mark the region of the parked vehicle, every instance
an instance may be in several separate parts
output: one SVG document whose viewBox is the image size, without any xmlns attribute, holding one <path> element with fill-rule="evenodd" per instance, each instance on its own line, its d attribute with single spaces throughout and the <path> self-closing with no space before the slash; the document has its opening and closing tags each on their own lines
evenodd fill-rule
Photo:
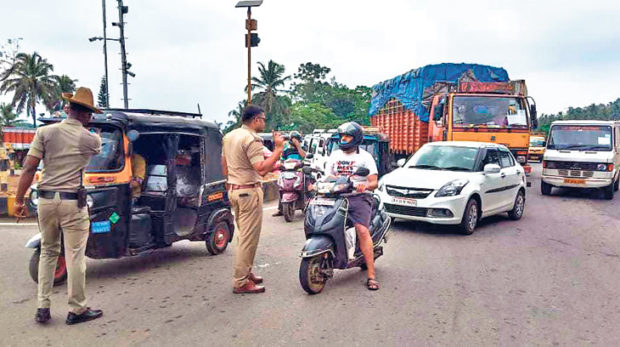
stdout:
<svg viewBox="0 0 620 347">
<path fill-rule="evenodd" d="M 528 156 L 528 160 L 537 160 L 542 162 L 545 151 L 546 143 L 546 139 L 544 134 L 531 134 L 530 139 L 529 152 Z"/>
<path fill-rule="evenodd" d="M 392 170 L 395 165 L 393 156 L 389 149 L 389 141 L 386 135 L 379 132 L 377 128 L 364 127 L 364 138 L 360 147 L 372 155 L 376 162 L 378 170 L 378 176 L 380 177 Z M 340 135 L 336 133 L 331 136 L 327 143 L 327 157 L 331 156 L 331 153 L 339 148 L 340 139 Z"/>
<path fill-rule="evenodd" d="M 309 150 L 306 154 L 312 154 L 313 157 L 310 161 L 312 169 L 313 168 L 318 170 L 314 172 L 317 179 L 322 176 L 321 172 L 324 171 L 326 162 L 328 157 L 327 150 L 328 141 L 336 131 L 335 129 L 330 129 L 330 130 L 319 133 L 315 129 L 315 133 L 309 145 Z"/>
<path fill-rule="evenodd" d="M 524 213 L 526 179 L 524 169 L 505 146 L 479 142 L 459 142 L 449 141 L 426 144 L 408 160 L 401 159 L 399 163 L 402 167 L 384 176 L 379 182 L 378 193 L 384 203 L 388 215 L 392 217 L 438 224 L 459 225 L 462 232 L 469 235 L 473 233 L 480 219 L 490 216 L 507 212 L 509 217 L 514 220 L 520 219 Z"/>
<path fill-rule="evenodd" d="M 278 184 L 280 195 L 280 202 L 284 219 L 288 222 L 293 221 L 294 215 L 296 210 L 304 210 L 312 194 L 308 189 L 309 184 L 314 182 L 311 175 L 305 173 L 301 170 L 305 163 L 301 160 L 290 159 L 283 162 L 280 169 L 281 173 L 278 179 Z"/>
<path fill-rule="evenodd" d="M 311 200 L 305 218 L 304 229 L 307 240 L 302 250 L 299 278 L 302 287 L 308 294 L 316 294 L 322 291 L 327 280 L 332 277 L 334 269 L 345 269 L 359 267 L 365 268 L 365 262 L 361 252 L 355 241 L 345 235 L 355 235 L 355 229 L 347 222 L 348 206 L 347 196 L 353 192 L 354 186 L 352 179 L 343 176 L 338 178 L 328 177 L 316 184 L 316 190 L 317 196 Z M 387 241 L 387 236 L 391 222 L 390 218 L 386 213 L 379 197 L 374 195 L 370 231 L 374 246 L 374 255 L 375 259 L 383 254 L 382 244 Z M 365 168 L 361 168 L 354 175 L 367 177 L 369 170 Z M 311 168 L 305 170 L 310 173 Z"/>
<path fill-rule="evenodd" d="M 602 189 L 605 198 L 611 200 L 614 196 L 614 192 L 618 190 L 620 182 L 620 155 L 619 151 L 620 141 L 620 122 L 614 121 L 555 121 L 551 125 L 545 153 L 543 157 L 543 169 L 541 187 L 541 194 L 550 195 L 553 187 L 588 188 Z"/>
<path fill-rule="evenodd" d="M 102 152 L 91 159 L 86 169 L 84 182 L 88 191 L 88 206 L 90 211 L 91 225 L 86 251 L 87 256 L 94 259 L 116 258 L 135 255 L 156 248 L 166 247 L 179 240 L 203 241 L 211 254 L 222 254 L 233 237 L 234 227 L 221 166 L 221 145 L 222 135 L 218 127 L 213 123 L 194 118 L 201 115 L 176 112 L 145 110 L 118 110 L 110 109 L 99 115 L 93 115 L 90 126 L 91 130 L 99 133 L 102 139 Z M 132 193 L 130 187 L 132 175 L 132 156 L 135 152 L 146 159 L 147 167 L 142 192 L 136 204 L 132 204 Z M 30 273 L 33 279 L 37 280 L 40 245 L 40 233 L 28 241 L 26 247 L 35 249 L 30 264 Z M 62 282 L 66 277 L 63 251 L 58 261 L 55 282 Z M 30 199 L 35 206 L 38 202 L 37 189 L 33 187 Z M 42 119 L 47 125 L 63 119 Z"/>
<path fill-rule="evenodd" d="M 525 81 L 510 81 L 507 72 L 503 68 L 474 64 L 438 64 L 425 66 L 374 86 L 374 92 L 369 111 L 372 126 L 377 127 L 390 137 L 390 148 L 398 159 L 407 157 L 418 150 L 424 143 L 443 141 L 478 141 L 506 145 L 520 163 L 526 167 L 528 173 L 531 169 L 527 164 L 530 130 L 537 126 L 536 105 L 529 102 L 534 100 L 527 95 Z"/>
</svg>

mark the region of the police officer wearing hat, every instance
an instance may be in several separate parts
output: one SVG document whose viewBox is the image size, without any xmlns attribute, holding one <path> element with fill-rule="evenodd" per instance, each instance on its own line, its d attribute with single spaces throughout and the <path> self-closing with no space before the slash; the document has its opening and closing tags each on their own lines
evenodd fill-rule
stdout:
<svg viewBox="0 0 620 347">
<path fill-rule="evenodd" d="M 38 128 L 28 153 L 18 187 L 16 199 L 16 216 L 20 219 L 26 217 L 27 209 L 24 205 L 24 196 L 32 181 L 40 161 L 43 160 L 45 169 L 39 187 L 38 219 L 41 232 L 41 251 L 38 275 L 38 307 L 35 319 L 37 323 L 44 323 L 51 319 L 50 308 L 54 273 L 61 248 L 61 231 L 63 234 L 65 255 L 68 277 L 67 285 L 70 311 L 66 320 L 68 325 L 89 321 L 102 316 L 102 311 L 87 307 L 85 288 L 85 276 L 86 268 L 85 251 L 89 233 L 90 220 L 83 192 L 83 176 L 85 168 L 93 155 L 100 153 L 101 147 L 101 140 L 99 136 L 88 131 L 86 127 L 90 122 L 92 113 L 102 113 L 94 106 L 92 92 L 89 88 L 79 87 L 75 94 L 63 93 L 62 98 L 69 102 L 65 109 L 68 118 L 59 123 Z"/>
</svg>

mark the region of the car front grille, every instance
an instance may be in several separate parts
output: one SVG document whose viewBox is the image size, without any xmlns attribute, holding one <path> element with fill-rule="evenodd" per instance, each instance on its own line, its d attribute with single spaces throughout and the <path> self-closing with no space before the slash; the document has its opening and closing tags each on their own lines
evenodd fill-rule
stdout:
<svg viewBox="0 0 620 347">
<path fill-rule="evenodd" d="M 397 205 L 385 203 L 386 212 L 395 214 L 412 216 L 419 217 L 427 217 L 427 208 L 414 207 Z"/>
<path fill-rule="evenodd" d="M 594 172 L 593 171 L 589 171 L 571 170 L 559 169 L 561 170 L 558 170 L 559 175 L 565 177 L 593 177 Z"/>
<path fill-rule="evenodd" d="M 562 170 L 577 170 L 596 171 L 598 163 L 581 162 L 559 161 L 547 161 L 547 167 L 550 168 Z"/>
<path fill-rule="evenodd" d="M 386 187 L 386 191 L 388 195 L 396 197 L 403 197 L 419 199 L 423 199 L 427 197 L 433 191 L 432 189 L 412 188 L 401 187 L 397 186 L 393 186 L 387 185 Z"/>
</svg>

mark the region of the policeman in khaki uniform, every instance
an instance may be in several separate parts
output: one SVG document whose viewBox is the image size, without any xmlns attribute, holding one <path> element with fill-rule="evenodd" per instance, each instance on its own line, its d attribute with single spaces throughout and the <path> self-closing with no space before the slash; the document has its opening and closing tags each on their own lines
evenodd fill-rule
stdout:
<svg viewBox="0 0 620 347">
<path fill-rule="evenodd" d="M 248 293 L 261 293 L 265 291 L 264 286 L 258 286 L 264 280 L 252 272 L 252 268 L 259 240 L 262 224 L 263 193 L 260 181 L 261 177 L 274 169 L 274 165 L 281 157 L 284 145 L 284 137 L 274 132 L 274 140 L 275 148 L 271 157 L 264 159 L 262 139 L 256 134 L 265 130 L 265 115 L 261 107 L 250 105 L 243 110 L 242 119 L 243 125 L 227 134 L 223 139 L 223 170 L 230 188 L 229 196 L 237 223 L 237 248 L 234 262 L 233 279 L 233 293 L 239 294 Z"/>
<path fill-rule="evenodd" d="M 86 205 L 80 208 L 78 204 L 78 190 L 81 185 L 83 172 L 92 156 L 101 152 L 101 140 L 98 135 L 90 132 L 85 128 L 90 121 L 92 113 L 102 113 L 93 104 L 93 97 L 90 89 L 81 87 L 73 94 L 63 92 L 62 97 L 69 102 L 65 109 L 68 118 L 59 123 L 38 128 L 27 157 L 19 183 L 16 199 L 16 213 L 18 219 L 26 216 L 27 210 L 24 204 L 24 196 L 32 181 L 40 160 L 44 161 L 44 169 L 39 187 L 39 198 L 38 215 L 41 234 L 41 251 L 38 278 L 38 307 L 35 319 L 38 323 L 46 323 L 50 318 L 50 295 L 52 291 L 54 273 L 61 246 L 61 229 L 64 236 L 64 246 L 68 277 L 67 285 L 70 310 L 66 320 L 66 324 L 75 324 L 102 317 L 102 310 L 93 310 L 86 306 L 85 283 L 85 273 L 86 269 L 85 250 L 89 233 L 90 220 Z"/>
</svg>

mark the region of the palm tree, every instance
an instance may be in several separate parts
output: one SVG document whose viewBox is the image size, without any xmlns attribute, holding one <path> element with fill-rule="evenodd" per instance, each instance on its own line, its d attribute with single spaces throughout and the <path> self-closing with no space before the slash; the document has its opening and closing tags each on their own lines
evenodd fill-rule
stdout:
<svg viewBox="0 0 620 347">
<path fill-rule="evenodd" d="M 68 75 L 63 75 L 55 77 L 55 78 L 57 84 L 56 88 L 56 92 L 51 99 L 49 104 L 45 104 L 49 111 L 56 111 L 60 110 L 64 106 L 66 102 L 61 98 L 61 93 L 74 93 L 76 89 L 76 85 L 77 79 L 71 79 Z"/>
<path fill-rule="evenodd" d="M 224 133 L 228 133 L 229 132 L 240 125 L 241 124 L 242 114 L 244 109 L 247 102 L 247 100 L 244 100 L 239 102 L 236 109 L 231 110 L 228 114 L 228 116 L 234 118 L 227 122 L 223 131 Z"/>
<path fill-rule="evenodd" d="M 36 52 L 32 54 L 19 53 L 13 66 L 8 70 L 10 74 L 4 82 L 0 86 L 0 91 L 6 94 L 13 91 L 14 95 L 10 105 L 17 106 L 16 113 L 21 113 L 26 106 L 27 112 L 32 118 L 36 127 L 36 106 L 37 102 L 42 102 L 48 106 L 56 94 L 58 77 L 51 74 L 53 71 L 53 65 L 49 63 Z"/>
<path fill-rule="evenodd" d="M 4 127 L 10 126 L 14 126 L 17 121 L 18 115 L 13 112 L 13 107 L 9 104 L 2 103 L 0 106 L 0 144 L 3 144 L 3 140 L 4 138 L 3 133 Z"/>
<path fill-rule="evenodd" d="M 270 59 L 266 67 L 262 62 L 258 62 L 260 78 L 255 77 L 251 78 L 253 82 L 252 89 L 257 88 L 262 89 L 262 91 L 258 93 L 259 95 L 260 104 L 264 109 L 266 113 L 271 113 L 271 112 L 276 101 L 276 95 L 285 84 L 285 82 L 291 78 L 290 76 L 284 76 L 285 71 L 285 67 L 271 60 Z"/>
</svg>

